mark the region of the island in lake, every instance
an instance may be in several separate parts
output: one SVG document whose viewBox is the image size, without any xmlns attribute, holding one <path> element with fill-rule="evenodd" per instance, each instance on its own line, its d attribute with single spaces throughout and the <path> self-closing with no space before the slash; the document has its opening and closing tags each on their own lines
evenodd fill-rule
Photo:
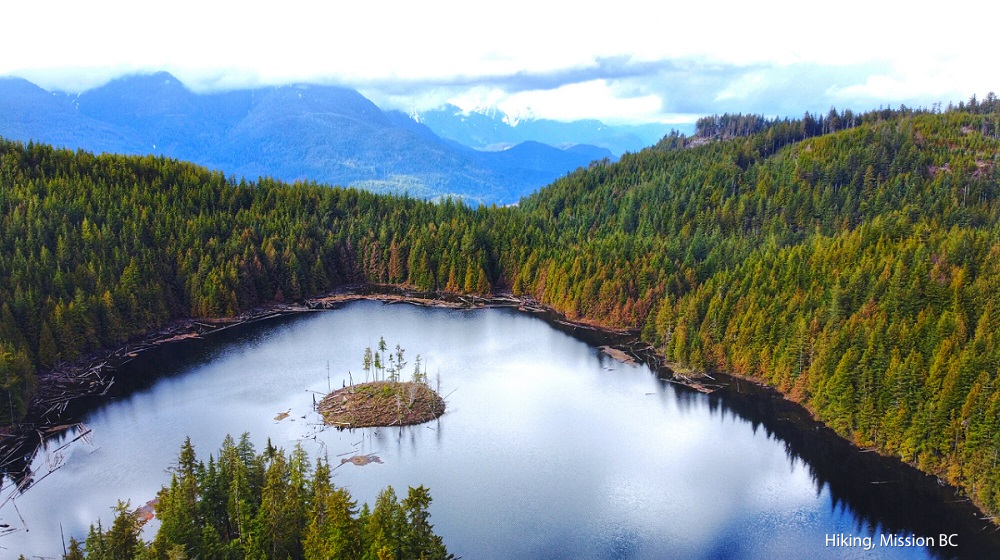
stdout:
<svg viewBox="0 0 1000 560">
<path fill-rule="evenodd" d="M 375 351 L 366 347 L 363 363 L 366 382 L 347 386 L 330 393 L 323 398 L 317 408 L 327 424 L 342 428 L 398 426 L 420 424 L 441 416 L 445 411 L 445 400 L 429 386 L 426 368 L 421 372 L 421 357 L 417 356 L 411 381 L 400 381 L 400 373 L 405 365 L 405 350 L 397 343 L 394 352 L 388 354 L 384 338 L 380 338 L 379 345 Z M 369 375 L 374 375 L 376 380 L 367 381 Z"/>
</svg>

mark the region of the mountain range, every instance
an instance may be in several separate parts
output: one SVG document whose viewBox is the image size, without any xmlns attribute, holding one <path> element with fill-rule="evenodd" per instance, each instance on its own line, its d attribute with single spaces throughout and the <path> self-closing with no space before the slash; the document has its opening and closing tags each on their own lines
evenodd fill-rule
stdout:
<svg viewBox="0 0 1000 560">
<path fill-rule="evenodd" d="M 611 126 L 596 120 L 581 120 L 566 122 L 546 119 L 520 118 L 508 114 L 493 106 L 464 111 L 456 106 L 449 104 L 432 110 L 412 113 L 412 118 L 428 127 L 441 137 L 454 140 L 464 145 L 483 150 L 500 150 L 525 141 L 535 141 L 558 147 L 577 144 L 589 144 L 609 149 L 616 157 L 628 152 L 636 152 L 657 142 L 673 129 L 689 134 L 693 132 L 693 125 L 688 127 L 655 123 L 639 125 L 625 125 Z"/>
<path fill-rule="evenodd" d="M 473 203 L 509 204 L 573 170 L 597 160 L 616 159 L 613 150 L 580 142 L 562 141 L 559 148 L 532 139 L 509 143 L 509 149 L 488 152 L 439 135 L 431 128 L 398 111 L 384 111 L 353 89 L 323 85 L 292 85 L 200 94 L 193 92 L 171 74 L 161 73 L 127 76 L 77 95 L 47 91 L 21 78 L 0 78 L 0 136 L 14 140 L 41 142 L 72 149 L 129 154 L 152 154 L 190 161 L 236 176 L 252 179 L 263 176 L 289 181 L 302 180 L 364 188 L 377 192 L 403 193 L 429 199 L 451 196 Z"/>
</svg>

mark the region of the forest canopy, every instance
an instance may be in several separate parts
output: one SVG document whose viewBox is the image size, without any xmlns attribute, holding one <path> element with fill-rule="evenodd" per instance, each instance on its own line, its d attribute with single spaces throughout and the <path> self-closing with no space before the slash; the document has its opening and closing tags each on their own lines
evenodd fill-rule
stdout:
<svg viewBox="0 0 1000 560">
<path fill-rule="evenodd" d="M 705 120 L 695 138 L 673 135 L 654 147 L 569 174 L 514 207 L 473 209 L 451 201 L 436 204 L 311 184 L 237 180 L 196 166 L 163 158 L 98 155 L 2 141 L 0 149 L 0 422 L 20 420 L 43 372 L 102 347 L 113 347 L 178 317 L 230 315 L 269 302 L 297 300 L 348 284 L 377 283 L 460 293 L 507 291 L 534 298 L 570 318 L 637 330 L 672 362 L 689 368 L 726 371 L 767 382 L 801 403 L 848 440 L 900 458 L 961 487 L 987 512 L 1000 512 L 1000 394 L 996 383 L 1000 354 L 1000 108 L 994 95 L 941 110 L 832 111 L 789 121 L 730 114 Z"/>
<path fill-rule="evenodd" d="M 360 508 L 346 489 L 336 487 L 331 480 L 331 467 L 325 458 L 317 459 L 314 468 L 299 445 L 290 454 L 269 444 L 258 454 L 245 433 L 238 441 L 227 435 L 216 455 L 210 455 L 207 463 L 198 459 L 189 438 L 182 444 L 169 486 L 160 489 L 155 512 L 160 524 L 151 543 L 146 544 L 140 537 L 143 521 L 124 503 L 119 502 L 108 530 L 98 521 L 82 544 L 71 538 L 65 558 L 96 560 L 164 560 L 180 558 L 223 559 L 249 558 L 303 560 L 374 559 L 387 558 L 445 560 L 452 558 L 440 537 L 433 532 L 428 509 L 432 499 L 426 487 L 410 487 L 405 498 L 399 499 L 391 485 L 380 492 L 372 509 L 366 502 Z"/>
</svg>

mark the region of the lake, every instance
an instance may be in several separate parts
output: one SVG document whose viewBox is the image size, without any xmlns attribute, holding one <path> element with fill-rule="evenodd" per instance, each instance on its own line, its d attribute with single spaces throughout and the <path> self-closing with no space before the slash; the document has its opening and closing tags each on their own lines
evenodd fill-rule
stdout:
<svg viewBox="0 0 1000 560">
<path fill-rule="evenodd" d="M 768 390 L 740 381 L 709 396 L 665 381 L 647 367 L 618 363 L 592 345 L 537 317 L 510 309 L 452 310 L 362 300 L 332 311 L 310 313 L 241 327 L 147 352 L 120 370 L 113 398 L 95 402 L 81 419 L 92 433 L 54 453 L 77 435 L 72 429 L 35 458 L 36 479 L 55 468 L 52 474 L 0 509 L 0 522 L 20 529 L 0 538 L 0 556 L 60 556 L 62 534 L 83 540 L 89 525 L 101 517 L 106 527 L 119 498 L 140 506 L 165 485 L 183 439 L 189 435 L 201 460 L 216 452 L 225 436 L 248 432 L 259 452 L 269 440 L 288 451 L 299 441 L 312 458 L 326 453 L 334 465 L 354 454 L 376 454 L 383 463 L 337 467 L 333 482 L 349 489 L 356 500 L 373 504 L 378 491 L 389 484 L 405 495 L 406 486 L 426 485 L 432 494 L 431 521 L 451 552 L 468 559 L 539 558 L 907 558 L 1000 557 L 997 535 L 953 491 L 903 465 L 851 447 L 804 417 L 799 409 Z M 365 379 L 361 361 L 366 346 L 376 347 L 380 337 L 405 349 L 409 372 L 418 353 L 427 365 L 432 387 L 438 379 L 449 408 L 442 418 L 420 426 L 340 431 L 323 427 L 311 406 L 331 387 Z M 942 532 L 954 546 L 880 546 L 882 535 L 939 540 Z M 871 537 L 873 551 L 850 545 Z"/>
</svg>

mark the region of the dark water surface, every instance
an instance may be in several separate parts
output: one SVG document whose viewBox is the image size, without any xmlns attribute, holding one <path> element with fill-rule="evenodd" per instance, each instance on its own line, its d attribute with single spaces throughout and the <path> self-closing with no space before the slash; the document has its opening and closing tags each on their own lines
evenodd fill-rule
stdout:
<svg viewBox="0 0 1000 560">
<path fill-rule="evenodd" d="M 334 464 L 350 454 L 376 453 L 384 463 L 336 468 L 334 483 L 348 488 L 357 500 L 372 503 L 382 487 L 429 486 L 433 497 L 431 521 L 452 552 L 467 559 L 544 558 L 895 558 L 1000 557 L 997 535 L 948 489 L 898 464 L 854 449 L 803 419 L 781 399 L 744 383 L 708 396 L 665 382 L 644 366 L 620 365 L 593 347 L 533 317 L 508 310 L 457 311 L 359 301 L 341 309 L 233 329 L 205 340 L 168 346 L 145 354 L 120 372 L 116 399 L 97 404 L 82 418 L 93 434 L 54 455 L 55 442 L 35 459 L 36 478 L 58 465 L 52 474 L 0 510 L 0 522 L 24 529 L 0 538 L 0 557 L 57 557 L 62 551 L 60 532 L 83 539 L 90 524 L 101 518 L 107 526 L 118 499 L 144 504 L 166 482 L 184 436 L 190 436 L 201 460 L 216 452 L 226 434 L 249 432 L 259 451 L 268 439 L 288 451 L 299 441 L 312 458 L 326 452 Z M 403 345 L 411 368 L 417 353 L 428 363 L 432 386 L 439 371 L 449 410 L 440 420 L 416 427 L 343 431 L 322 428 L 312 408 L 314 394 L 327 391 L 327 363 L 333 387 L 339 388 L 350 370 L 358 381 L 364 347 L 375 346 L 382 335 L 390 346 Z M 938 538 L 945 532 L 958 547 L 880 546 L 882 536 Z M 844 546 L 846 537 L 872 538 L 872 549 Z M 287 410 L 291 416 L 276 422 L 275 416 Z"/>
</svg>

